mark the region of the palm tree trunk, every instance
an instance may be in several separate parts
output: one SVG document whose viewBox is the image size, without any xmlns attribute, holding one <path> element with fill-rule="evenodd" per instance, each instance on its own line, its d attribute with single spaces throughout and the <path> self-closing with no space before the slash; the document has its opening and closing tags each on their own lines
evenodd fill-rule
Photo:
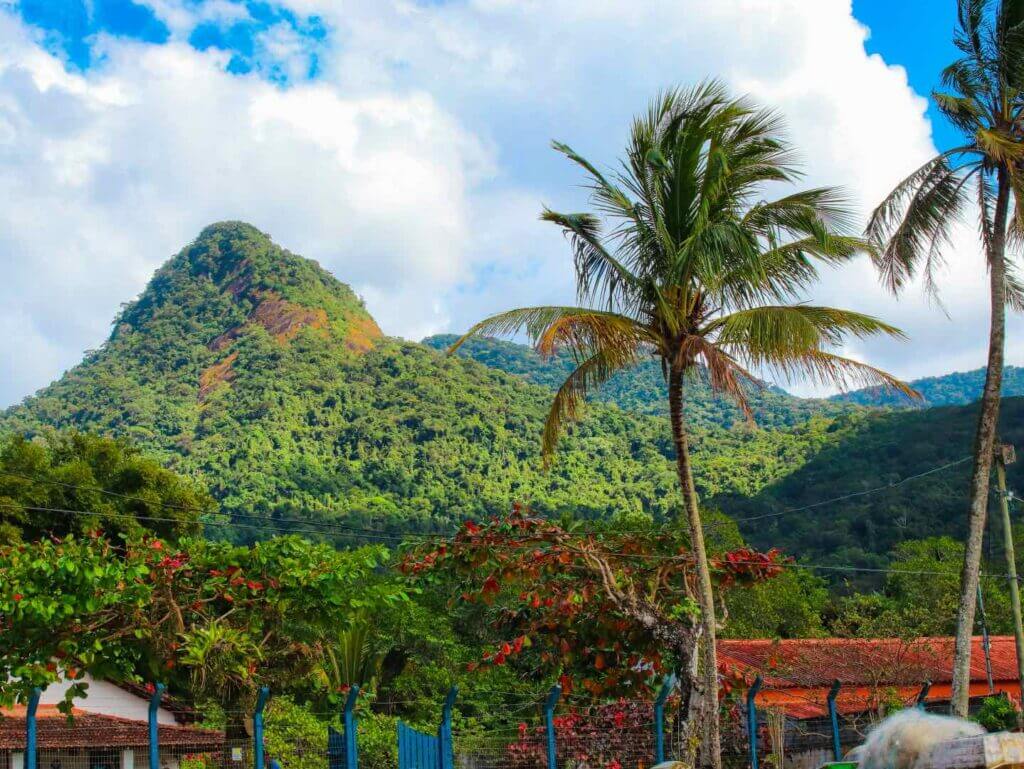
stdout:
<svg viewBox="0 0 1024 769">
<path fill-rule="evenodd" d="M 990 477 L 999 413 L 1005 341 L 1005 238 L 1009 200 L 1009 185 L 1005 169 L 999 168 L 998 187 L 992 240 L 988 250 L 991 313 L 988 358 L 985 384 L 980 405 L 974 445 L 974 463 L 971 481 L 968 520 L 968 535 L 961 575 L 961 591 L 957 619 L 951 704 L 953 714 L 964 718 L 969 713 L 971 642 L 973 633 L 983 537 L 986 519 Z"/>
<path fill-rule="evenodd" d="M 716 617 L 712 584 L 697 496 L 692 473 L 684 416 L 683 393 L 683 372 L 672 367 L 669 374 L 669 404 L 678 475 L 684 497 L 684 516 L 696 562 L 698 585 L 698 601 L 701 611 L 701 626 L 700 653 L 702 707 L 697 710 L 704 722 L 696 732 L 702 735 L 701 756 L 702 764 L 721 769 L 716 638 Z"/>
</svg>

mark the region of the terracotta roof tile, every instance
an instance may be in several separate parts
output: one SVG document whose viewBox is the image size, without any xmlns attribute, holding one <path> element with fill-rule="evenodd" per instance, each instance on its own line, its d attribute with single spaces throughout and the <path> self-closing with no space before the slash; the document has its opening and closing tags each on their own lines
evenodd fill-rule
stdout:
<svg viewBox="0 0 1024 769">
<path fill-rule="evenodd" d="M 141 748 L 148 745 L 148 726 L 146 722 L 113 716 L 74 710 L 71 722 L 53 706 L 41 706 L 37 712 L 37 738 L 39 748 L 107 747 L 112 748 L 128 747 Z M 224 745 L 223 735 L 217 731 L 187 726 L 160 724 L 159 739 L 161 746 L 199 752 L 218 750 Z M 25 744 L 25 707 L 21 707 L 0 710 L 0 750 L 23 749 Z"/>
<path fill-rule="evenodd" d="M 874 685 L 887 684 L 921 684 L 925 679 L 937 684 L 951 681 L 953 640 L 947 636 L 906 641 L 897 639 L 796 639 L 776 641 L 768 639 L 742 640 L 719 640 L 718 645 L 719 668 L 725 676 L 741 675 L 751 680 L 760 672 L 766 686 L 775 688 L 798 687 L 827 687 L 837 678 L 844 684 Z M 1010 636 L 995 636 L 990 639 L 993 678 L 998 681 L 1016 681 L 1017 673 L 1014 639 Z M 974 638 L 972 652 L 971 681 L 984 681 L 986 676 L 980 638 Z"/>
</svg>

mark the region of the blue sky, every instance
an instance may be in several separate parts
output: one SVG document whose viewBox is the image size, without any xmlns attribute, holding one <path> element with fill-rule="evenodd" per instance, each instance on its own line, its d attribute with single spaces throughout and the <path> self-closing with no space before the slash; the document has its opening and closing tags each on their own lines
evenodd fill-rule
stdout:
<svg viewBox="0 0 1024 769">
<path fill-rule="evenodd" d="M 571 262 L 560 234 L 536 219 L 543 205 L 576 211 L 588 204 L 576 170 L 548 148 L 551 139 L 563 140 L 602 166 L 613 166 L 633 117 L 659 89 L 714 76 L 783 112 L 807 172 L 807 183 L 843 185 L 864 217 L 896 181 L 955 137 L 925 99 L 951 56 L 955 0 L 600 0 L 23 0 L 0 0 L 0 197 L 11 202 L 0 211 L 0 370 L 12 372 L 0 385 L 0 407 L 43 386 L 104 341 L 118 306 L 140 292 L 155 268 L 213 220 L 247 219 L 292 250 L 317 259 L 361 293 L 386 332 L 410 338 L 462 329 L 483 315 L 512 306 L 573 300 Z M 916 290 L 894 300 L 864 261 L 825 275 L 808 300 L 869 311 L 905 328 L 914 347 L 884 341 L 855 345 L 845 351 L 909 378 L 979 367 L 985 358 L 985 280 L 977 267 L 976 236 L 967 228 L 950 248 L 945 316 Z M 1011 332 L 1010 358 L 1024 360 L 1024 347 Z M 801 393 L 814 391 L 802 383 L 781 383 Z"/>
<path fill-rule="evenodd" d="M 888 63 L 902 65 L 907 71 L 911 86 L 920 94 L 927 94 L 938 85 L 938 72 L 958 54 L 951 41 L 951 32 L 955 23 L 955 3 L 932 0 L 853 0 L 853 15 L 871 30 L 865 46 L 869 53 L 879 53 Z M 130 0 L 21 0 L 16 9 L 26 22 L 45 32 L 49 49 L 58 52 L 72 67 L 86 69 L 95 63 L 91 43 L 99 32 L 155 44 L 165 43 L 170 37 L 170 30 L 150 7 Z M 187 39 L 198 51 L 216 47 L 232 54 L 228 68 L 234 73 L 245 74 L 261 67 L 254 43 L 254 36 L 279 23 L 286 23 L 314 44 L 324 43 L 328 32 L 322 20 L 314 14 L 304 15 L 263 1 L 239 0 L 238 5 L 246 8 L 249 18 L 233 23 L 209 22 L 197 25 Z M 929 109 L 939 146 L 948 146 L 955 138 L 951 128 L 940 119 L 930 105 Z M 264 61 L 266 76 L 286 82 L 288 76 Z M 313 55 L 304 76 L 315 78 L 318 72 L 317 57 Z M 202 0 L 191 0 L 191 5 L 202 6 Z"/>
</svg>

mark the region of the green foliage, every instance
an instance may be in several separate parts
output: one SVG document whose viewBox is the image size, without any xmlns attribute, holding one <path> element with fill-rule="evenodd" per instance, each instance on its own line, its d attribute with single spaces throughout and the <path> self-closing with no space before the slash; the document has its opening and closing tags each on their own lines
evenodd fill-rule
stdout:
<svg viewBox="0 0 1024 769">
<path fill-rule="evenodd" d="M 889 553 L 903 541 L 938 536 L 962 540 L 966 534 L 967 489 L 971 464 L 969 460 L 903 483 L 904 479 L 970 457 L 978 412 L 976 405 L 923 410 L 853 415 L 819 423 L 805 460 L 748 495 L 726 492 L 712 501 L 735 518 L 760 517 L 739 529 L 755 547 L 775 546 L 814 563 L 851 565 L 871 570 L 886 567 Z M 1006 443 L 1024 445 L 1024 398 L 1009 398 L 1001 403 L 1000 436 Z M 854 588 L 878 588 L 879 576 L 869 572 L 832 575 L 848 580 Z M 1024 462 L 1007 467 L 1009 487 L 1021 488 L 1024 477 Z M 846 497 L 824 506 L 816 504 L 835 497 Z"/>
<path fill-rule="evenodd" d="M 47 431 L 40 440 L 30 441 L 16 435 L 0 440 L 0 543 L 50 536 L 62 537 L 70 533 L 83 534 L 99 528 L 112 535 L 137 536 L 147 530 L 160 536 L 175 538 L 200 531 L 198 520 L 201 512 L 214 510 L 215 504 L 198 482 L 171 472 L 123 441 L 70 432 L 62 435 Z M 88 516 L 61 511 L 90 511 Z"/>
<path fill-rule="evenodd" d="M 553 390 L 560 386 L 577 365 L 572 353 L 566 349 L 557 350 L 551 358 L 544 358 L 529 346 L 487 337 L 478 337 L 469 340 L 459 347 L 456 354 Z M 592 401 L 612 403 L 629 412 L 662 416 L 668 413 L 666 383 L 660 365 L 652 359 L 642 361 L 630 368 L 615 373 L 591 394 Z M 746 388 L 755 423 L 762 428 L 791 427 L 802 423 L 812 416 L 844 413 L 852 409 L 826 400 L 797 398 L 776 387 L 750 382 Z M 733 400 L 714 391 L 708 382 L 706 370 L 701 368 L 687 387 L 686 418 L 691 426 L 706 430 L 722 427 L 727 429 L 746 426 L 748 421 Z M 445 352 L 459 338 L 455 335 L 445 334 L 424 338 L 423 344 Z"/>
<path fill-rule="evenodd" d="M 721 635 L 727 638 L 814 638 L 827 636 L 822 618 L 830 599 L 827 583 L 821 578 L 803 569 L 786 569 L 767 583 L 755 585 L 746 590 L 736 591 L 729 596 L 727 604 L 728 618 Z"/>
<path fill-rule="evenodd" d="M 0 632 L 0 701 L 23 695 L 27 687 L 53 682 L 62 673 L 76 681 L 86 672 L 117 681 L 143 676 L 189 687 L 198 698 L 214 700 L 232 711 L 251 704 L 257 687 L 268 684 L 276 693 L 311 687 L 322 660 L 323 641 L 361 612 L 381 611 L 406 599 L 403 585 L 378 573 L 386 553 L 377 547 L 341 552 L 294 537 L 278 537 L 249 547 L 184 538 L 174 550 L 157 538 L 128 542 L 116 548 L 99 535 L 89 538 L 43 539 L 32 543 L 0 546 L 0 627 L 14 632 Z M 82 693 L 75 688 L 68 699 Z"/>
<path fill-rule="evenodd" d="M 368 712 L 358 716 L 359 762 L 361 769 L 397 769 L 398 764 L 397 747 L 397 718 L 382 713 Z"/>
<path fill-rule="evenodd" d="M 1018 729 L 1021 714 L 1017 707 L 1005 696 L 991 696 L 984 699 L 978 712 L 971 718 L 990 732 L 1009 731 Z"/>
<path fill-rule="evenodd" d="M 268 703 L 265 716 L 265 754 L 278 762 L 283 769 L 322 769 L 326 765 L 328 724 L 310 713 L 308 709 L 297 705 L 291 698 L 275 696 Z"/>
<path fill-rule="evenodd" d="M 828 400 L 834 403 L 847 403 L 865 406 L 904 408 L 925 408 L 948 405 L 962 405 L 972 403 L 981 397 L 985 376 L 985 368 L 980 368 L 966 372 L 956 372 L 940 376 L 923 378 L 910 382 L 911 387 L 922 395 L 921 399 L 911 399 L 901 394 L 877 388 L 866 388 L 834 396 Z M 1003 371 L 1002 394 L 1004 398 L 1024 395 L 1024 367 L 1006 366 Z"/>
<path fill-rule="evenodd" d="M 120 553 L 102 537 L 81 539 L 71 536 L 62 541 L 46 538 L 30 544 L 0 545 L 0 705 L 24 698 L 32 687 L 43 687 L 63 677 L 73 682 L 61 707 L 68 709 L 72 698 L 83 694 L 86 685 L 80 681 L 86 673 L 113 680 L 129 679 L 143 660 L 143 650 L 138 642 L 147 635 L 149 608 L 153 598 L 152 559 L 147 548 L 130 548 Z"/>
<path fill-rule="evenodd" d="M 879 592 L 854 595 L 838 600 L 831 630 L 838 635 L 877 638 L 881 637 L 910 639 L 951 635 L 955 629 L 964 546 L 962 542 L 946 537 L 934 537 L 923 540 L 903 542 L 894 549 L 891 559 L 892 571 L 887 574 L 883 588 Z M 982 584 L 987 626 L 990 633 L 1009 632 L 1011 627 L 1008 591 L 1004 580 L 984 579 Z"/>
</svg>

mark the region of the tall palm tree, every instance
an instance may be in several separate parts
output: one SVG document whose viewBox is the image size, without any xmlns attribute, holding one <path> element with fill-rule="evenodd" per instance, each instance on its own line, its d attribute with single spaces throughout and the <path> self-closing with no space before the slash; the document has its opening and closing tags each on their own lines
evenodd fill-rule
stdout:
<svg viewBox="0 0 1024 769">
<path fill-rule="evenodd" d="M 563 143 L 552 146 L 585 169 L 597 214 L 544 211 L 541 218 L 562 227 L 573 248 L 580 306 L 533 307 L 500 313 L 475 325 L 453 348 L 472 335 L 528 333 L 540 354 L 549 355 L 562 346 L 572 349 L 578 365 L 555 394 L 543 432 L 543 453 L 550 458 L 564 422 L 576 418 L 587 395 L 615 372 L 651 355 L 660 360 L 666 380 L 678 475 L 684 503 L 681 514 L 695 555 L 701 616 L 700 654 L 702 742 L 705 762 L 720 766 L 715 605 L 685 422 L 685 392 L 693 376 L 705 375 L 715 390 L 732 397 L 749 417 L 748 390 L 756 381 L 753 374 L 802 375 L 833 385 L 879 384 L 907 390 L 887 373 L 831 352 L 848 336 L 901 335 L 897 329 L 864 314 L 799 303 L 799 294 L 817 278 L 816 263 L 839 264 L 855 256 L 866 244 L 848 233 L 852 219 L 842 195 L 832 188 L 811 189 L 764 201 L 765 187 L 793 183 L 800 175 L 775 113 L 730 96 L 721 84 L 711 80 L 688 90 L 671 90 L 655 98 L 646 114 L 635 119 L 622 170 L 607 176 Z"/>
<path fill-rule="evenodd" d="M 876 261 L 884 283 L 896 294 L 920 274 L 927 292 L 936 295 L 936 273 L 942 262 L 942 251 L 948 246 L 952 227 L 967 214 L 976 216 L 989 274 L 991 313 L 987 370 L 976 429 L 968 515 L 968 534 L 962 570 L 955 648 L 952 707 L 955 714 L 966 717 L 969 697 L 971 640 L 994 445 L 996 436 L 1004 358 L 1006 304 L 1019 309 L 1024 303 L 1022 288 L 1006 258 L 1007 246 L 1024 224 L 1020 209 L 1024 145 L 1022 127 L 1024 62 L 1024 0 L 959 0 L 955 42 L 963 55 L 943 71 L 942 82 L 947 90 L 933 93 L 934 102 L 942 114 L 964 135 L 962 145 L 940 153 L 898 184 L 873 213 L 866 232 L 876 246 Z"/>
</svg>

